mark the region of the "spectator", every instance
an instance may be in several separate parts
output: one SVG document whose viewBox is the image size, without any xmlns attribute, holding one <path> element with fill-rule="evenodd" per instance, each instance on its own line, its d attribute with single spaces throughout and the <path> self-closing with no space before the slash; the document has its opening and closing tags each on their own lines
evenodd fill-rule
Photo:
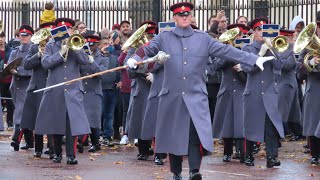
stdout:
<svg viewBox="0 0 320 180">
<path fill-rule="evenodd" d="M 40 18 L 40 24 L 46 23 L 48 22 L 52 22 L 56 20 L 56 18 L 54 10 L 54 4 L 52 2 L 48 2 L 45 4 L 45 8 Z"/>
<path fill-rule="evenodd" d="M 236 19 L 236 23 L 239 24 L 245 24 L 243 25 L 247 26 L 248 20 L 246 19 L 248 18 L 244 16 L 240 16 Z"/>
</svg>

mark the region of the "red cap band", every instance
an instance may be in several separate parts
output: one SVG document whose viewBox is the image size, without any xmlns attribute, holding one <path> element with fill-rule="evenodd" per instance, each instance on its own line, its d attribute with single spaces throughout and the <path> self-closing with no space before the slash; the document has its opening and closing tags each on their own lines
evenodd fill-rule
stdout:
<svg viewBox="0 0 320 180">
<path fill-rule="evenodd" d="M 264 24 L 268 24 L 264 21 L 260 21 L 258 22 L 253 25 L 253 29 L 255 29 L 255 28 L 260 26 Z"/>
<path fill-rule="evenodd" d="M 73 27 L 73 25 L 72 24 L 68 22 L 63 21 L 61 22 L 60 22 L 56 25 L 59 27 L 64 25 L 68 27 Z"/>
<path fill-rule="evenodd" d="M 191 11 L 191 8 L 186 6 L 181 6 L 183 7 L 179 7 L 173 10 L 173 14 L 179 13 L 182 12 L 187 12 Z"/>
<path fill-rule="evenodd" d="M 33 34 L 30 30 L 26 29 L 22 29 L 21 28 L 20 33 L 27 33 L 31 35 Z"/>
</svg>

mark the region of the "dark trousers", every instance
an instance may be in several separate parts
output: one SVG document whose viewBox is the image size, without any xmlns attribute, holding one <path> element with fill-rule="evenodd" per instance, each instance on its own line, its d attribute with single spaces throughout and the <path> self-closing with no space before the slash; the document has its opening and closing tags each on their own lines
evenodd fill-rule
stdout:
<svg viewBox="0 0 320 180">
<path fill-rule="evenodd" d="M 265 123 L 264 136 L 266 147 L 266 153 L 267 157 L 272 156 L 278 157 L 278 149 L 279 135 L 275 127 L 270 119 L 268 115 L 266 115 Z M 249 154 L 253 154 L 253 146 L 255 142 L 247 140 L 246 141 L 246 153 Z"/>
<path fill-rule="evenodd" d="M 111 137 L 113 134 L 113 125 L 114 113 L 116 105 L 116 94 L 115 90 L 107 89 L 108 90 L 103 90 L 103 117 L 102 121 L 103 125 L 103 138 L 111 138 Z"/>
<path fill-rule="evenodd" d="M 316 156 L 320 157 L 320 138 L 318 138 L 314 136 L 309 136 L 310 147 L 310 151 L 312 156 Z"/>
<path fill-rule="evenodd" d="M 240 152 L 240 154 L 244 154 L 244 139 L 242 138 L 223 138 L 224 144 L 224 155 L 232 155 L 233 153 L 233 145 L 235 140 L 235 144 L 236 150 L 239 150 Z"/>
<path fill-rule="evenodd" d="M 100 133 L 100 129 L 98 128 L 91 128 L 91 134 L 89 134 L 91 142 L 93 146 L 96 145 L 100 144 L 99 143 Z M 88 135 L 82 135 L 80 136 L 79 137 L 79 141 L 80 143 L 84 143 L 88 138 Z"/>
<path fill-rule="evenodd" d="M 138 146 L 139 154 L 144 155 L 149 155 L 149 150 L 151 147 L 152 141 L 150 140 L 144 140 L 138 139 Z"/>
<path fill-rule="evenodd" d="M 65 131 L 66 139 L 65 145 L 66 147 L 66 154 L 67 156 L 71 156 L 75 157 L 76 155 L 76 144 L 77 138 L 76 136 L 72 136 L 71 132 L 70 121 L 67 113 L 66 122 L 66 133 Z M 54 150 L 56 155 L 58 155 L 62 154 L 62 143 L 63 135 L 59 135 L 55 134 L 54 136 L 53 134 L 54 146 Z"/>
<path fill-rule="evenodd" d="M 35 143 L 35 152 L 42 152 L 43 150 L 43 135 L 37 134 L 34 135 Z M 53 139 L 52 135 L 47 135 L 48 140 L 47 144 L 47 148 L 53 148 Z"/>
<path fill-rule="evenodd" d="M 7 122 L 8 126 L 12 126 L 13 122 L 14 105 L 12 100 L 2 100 L 2 102 L 4 101 L 6 102 L 7 112 Z M 10 87 L 10 83 L 0 83 L 0 92 L 2 97 L 11 97 L 11 94 L 9 88 Z"/>
<path fill-rule="evenodd" d="M 122 123 L 123 129 L 123 134 L 127 134 L 125 127 L 126 127 L 126 119 L 129 103 L 130 97 L 130 93 L 121 93 L 121 94 L 123 109 Z"/>
<path fill-rule="evenodd" d="M 202 149 L 200 140 L 197 132 L 192 121 L 192 119 L 190 122 L 189 139 L 188 153 L 189 167 L 190 172 L 195 171 L 199 171 L 200 169 L 201 162 L 202 158 L 202 152 L 201 154 Z M 173 154 L 169 154 L 170 165 L 170 169 L 172 173 L 181 174 L 182 170 L 182 168 L 183 156 L 178 156 Z"/>
<path fill-rule="evenodd" d="M 122 125 L 123 115 L 123 111 L 121 95 L 119 91 L 117 89 L 116 91 L 116 105 L 114 113 L 114 119 L 113 123 L 114 135 L 113 137 L 115 138 L 119 138 L 120 137 L 120 133 L 119 129 Z"/>
<path fill-rule="evenodd" d="M 26 144 L 27 144 L 31 146 L 33 146 L 34 142 L 33 131 L 29 129 L 20 129 L 20 124 L 15 124 L 15 128 L 14 133 L 12 137 L 12 140 L 20 144 L 23 134 L 25 139 Z"/>
</svg>

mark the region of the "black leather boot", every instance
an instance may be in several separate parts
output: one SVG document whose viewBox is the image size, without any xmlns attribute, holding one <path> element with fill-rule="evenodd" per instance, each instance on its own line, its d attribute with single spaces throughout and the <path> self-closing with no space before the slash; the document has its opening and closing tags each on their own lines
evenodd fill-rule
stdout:
<svg viewBox="0 0 320 180">
<path fill-rule="evenodd" d="M 61 163 L 62 158 L 62 154 L 57 155 L 56 153 L 53 158 L 53 163 Z"/>
<path fill-rule="evenodd" d="M 278 160 L 277 160 L 275 156 L 268 156 L 267 159 L 267 168 L 271 168 L 275 166 L 280 166 L 281 164 L 282 163 Z"/>
<path fill-rule="evenodd" d="M 254 166 L 254 158 L 252 154 L 246 154 L 244 163 L 246 164 L 244 165 L 250 166 Z"/>
<path fill-rule="evenodd" d="M 231 160 L 231 155 L 224 155 L 222 160 L 224 161 L 222 162 L 230 162 Z"/>
<path fill-rule="evenodd" d="M 317 156 L 312 156 L 311 160 L 311 164 L 319 164 L 319 157 Z"/>
<path fill-rule="evenodd" d="M 13 141 L 12 140 L 11 145 L 14 149 L 15 151 L 19 151 L 19 143 L 15 141 Z"/>
<path fill-rule="evenodd" d="M 74 156 L 67 156 L 67 164 L 70 165 L 74 165 L 78 164 L 78 162 Z"/>
</svg>

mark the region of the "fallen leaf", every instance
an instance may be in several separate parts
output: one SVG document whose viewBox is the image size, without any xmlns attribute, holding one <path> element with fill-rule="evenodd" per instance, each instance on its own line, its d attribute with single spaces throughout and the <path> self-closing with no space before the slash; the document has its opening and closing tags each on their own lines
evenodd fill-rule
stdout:
<svg viewBox="0 0 320 180">
<path fill-rule="evenodd" d="M 156 179 L 164 179 L 163 176 L 158 175 L 157 177 L 156 175 Z"/>
<path fill-rule="evenodd" d="M 314 174 L 311 174 L 308 176 L 313 177 L 314 177 Z M 313 163 L 313 165 L 314 165 L 314 164 Z"/>
<path fill-rule="evenodd" d="M 119 161 L 112 163 L 115 164 L 119 165 L 124 164 L 124 162 Z"/>
<path fill-rule="evenodd" d="M 96 158 L 90 157 L 88 158 L 92 161 L 96 160 L 94 159 Z"/>
<path fill-rule="evenodd" d="M 75 176 L 76 180 L 82 180 L 82 177 L 81 177 L 77 175 Z"/>
</svg>

